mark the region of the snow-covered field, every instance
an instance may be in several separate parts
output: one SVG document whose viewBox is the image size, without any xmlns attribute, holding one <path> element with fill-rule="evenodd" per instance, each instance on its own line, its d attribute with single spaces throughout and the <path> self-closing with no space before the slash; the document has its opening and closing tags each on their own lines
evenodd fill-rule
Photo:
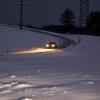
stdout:
<svg viewBox="0 0 100 100">
<path fill-rule="evenodd" d="M 62 42 L 62 36 L 61 39 L 55 36 L 52 36 L 44 34 L 37 32 L 33 32 L 28 30 L 24 30 L 20 31 L 19 29 L 5 26 L 0 26 L 0 80 L 0 100 L 100 100 L 100 37 L 88 36 L 70 35 L 66 36 L 75 41 L 75 44 L 72 44 L 66 48 L 60 49 L 45 49 L 45 44 L 49 42 L 50 41 L 56 41 L 58 44 Z M 1 55 L 4 54 L 6 55 Z"/>
</svg>

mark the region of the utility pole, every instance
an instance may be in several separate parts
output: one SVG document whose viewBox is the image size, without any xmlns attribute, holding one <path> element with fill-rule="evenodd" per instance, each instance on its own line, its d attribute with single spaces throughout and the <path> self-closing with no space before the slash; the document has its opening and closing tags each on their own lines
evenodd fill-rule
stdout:
<svg viewBox="0 0 100 100">
<path fill-rule="evenodd" d="M 23 26 L 23 5 L 30 5 L 28 4 L 23 3 L 23 0 L 20 0 L 20 3 L 15 4 L 18 5 L 20 5 L 20 23 L 19 21 L 20 30 L 22 30 Z"/>
<path fill-rule="evenodd" d="M 23 24 L 23 2 L 24 1 L 20 0 L 20 30 L 22 30 Z"/>
<path fill-rule="evenodd" d="M 80 0 L 80 18 L 79 23 L 80 21 L 80 27 L 84 27 L 86 23 L 87 18 L 89 14 L 89 0 Z"/>
</svg>

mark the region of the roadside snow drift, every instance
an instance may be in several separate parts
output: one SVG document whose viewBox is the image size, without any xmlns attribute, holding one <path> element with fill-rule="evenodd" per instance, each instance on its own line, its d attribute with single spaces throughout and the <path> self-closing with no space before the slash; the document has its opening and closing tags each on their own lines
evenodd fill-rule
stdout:
<svg viewBox="0 0 100 100">
<path fill-rule="evenodd" d="M 71 45 L 66 48 L 62 49 L 47 49 L 45 48 L 45 44 L 50 41 L 54 41 L 58 43 L 60 43 L 62 40 L 63 35 L 58 37 L 51 35 L 47 33 L 47 35 L 42 33 L 26 30 L 24 30 L 20 31 L 19 29 L 5 26 L 0 26 L 0 80 L 0 100 L 100 100 L 100 37 L 89 36 L 73 35 L 65 35 L 64 41 L 68 38 L 75 41 Z M 7 53 L 4 55 L 2 54 Z"/>
</svg>

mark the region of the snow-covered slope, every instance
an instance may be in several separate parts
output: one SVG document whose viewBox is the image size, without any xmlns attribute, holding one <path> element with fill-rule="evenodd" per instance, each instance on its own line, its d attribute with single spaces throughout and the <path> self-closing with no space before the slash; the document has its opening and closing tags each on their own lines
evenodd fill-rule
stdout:
<svg viewBox="0 0 100 100">
<path fill-rule="evenodd" d="M 57 42 L 62 41 L 57 37 L 30 31 L 26 30 L 24 30 L 20 31 L 19 29 L 10 27 L 0 26 L 0 53 L 5 52 L 9 49 L 9 50 L 11 54 L 4 56 L 0 56 L 0 100 L 100 100 L 100 59 L 100 37 L 89 36 L 71 35 L 66 36 L 76 41 L 73 44 L 66 48 L 53 50 L 54 49 L 45 49 L 44 46 L 47 42 L 48 41 L 55 41 Z"/>
<path fill-rule="evenodd" d="M 8 26 L 4 27 L 6 26 L 0 26 L 0 47 L 1 45 L 0 50 L 6 50 L 7 48 L 12 49 L 16 49 L 14 50 L 19 49 L 29 48 L 36 47 L 43 47 L 45 44 L 46 43 L 51 40 L 54 41 L 54 40 L 56 41 L 58 40 L 53 37 L 50 37 L 50 35 L 48 39 L 48 35 L 42 35 L 44 34 L 40 35 L 42 34 L 35 32 L 30 32 L 26 30 L 22 30 L 21 32 L 18 28 L 6 27 Z"/>
</svg>

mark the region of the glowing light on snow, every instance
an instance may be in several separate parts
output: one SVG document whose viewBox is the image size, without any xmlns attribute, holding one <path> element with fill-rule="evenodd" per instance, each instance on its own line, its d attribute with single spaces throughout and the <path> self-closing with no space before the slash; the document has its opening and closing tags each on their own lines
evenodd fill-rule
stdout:
<svg viewBox="0 0 100 100">
<path fill-rule="evenodd" d="M 49 49 L 41 48 L 32 48 L 32 49 L 20 51 L 11 53 L 12 54 L 18 55 L 25 54 L 35 54 L 48 53 L 54 53 L 62 50 L 53 49 Z"/>
</svg>

